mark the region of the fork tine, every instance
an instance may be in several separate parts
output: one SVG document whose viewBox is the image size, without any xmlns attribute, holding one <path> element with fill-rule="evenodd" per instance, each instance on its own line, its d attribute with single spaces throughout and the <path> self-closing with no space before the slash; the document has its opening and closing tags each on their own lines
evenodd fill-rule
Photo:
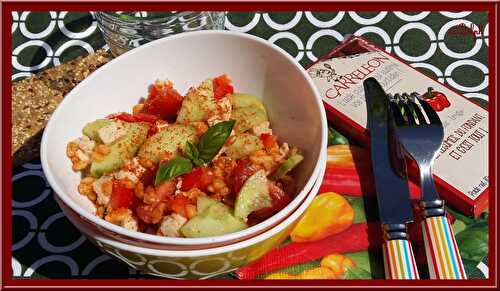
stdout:
<svg viewBox="0 0 500 291">
<path fill-rule="evenodd" d="M 391 101 L 390 104 L 391 109 L 394 119 L 395 123 L 397 126 L 401 126 L 406 124 L 402 115 L 399 107 L 396 103 L 395 101 Z"/>
<path fill-rule="evenodd" d="M 436 124 L 440 125 L 442 124 L 440 119 L 436 112 L 432 108 L 426 101 L 421 99 L 422 98 L 418 98 L 419 102 L 426 113 L 427 116 L 430 124 Z"/>
<path fill-rule="evenodd" d="M 402 103 L 401 107 L 402 106 L 404 110 L 404 116 L 405 116 L 407 121 L 410 126 L 412 125 L 416 125 L 416 123 L 411 109 L 405 101 L 405 103 L 401 102 Z"/>
<path fill-rule="evenodd" d="M 419 125 L 427 124 L 427 122 L 419 107 L 415 102 L 411 101 L 407 102 L 414 111 L 416 116 L 419 123 Z"/>
</svg>

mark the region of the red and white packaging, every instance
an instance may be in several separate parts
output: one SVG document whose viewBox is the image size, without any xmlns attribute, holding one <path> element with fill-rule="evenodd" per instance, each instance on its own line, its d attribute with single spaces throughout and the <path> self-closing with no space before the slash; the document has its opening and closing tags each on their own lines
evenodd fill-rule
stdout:
<svg viewBox="0 0 500 291">
<path fill-rule="evenodd" d="M 434 164 L 433 170 L 438 191 L 447 204 L 467 214 L 477 216 L 488 206 L 488 112 L 477 104 L 433 79 L 421 73 L 396 57 L 379 48 L 361 37 L 351 36 L 325 56 L 309 67 L 308 71 L 323 99 L 328 117 L 334 126 L 347 135 L 365 145 L 369 145 L 369 138 L 367 128 L 367 111 L 364 93 L 363 82 L 366 78 L 373 77 L 377 79 L 388 94 L 416 92 L 427 97 L 426 101 L 430 103 L 437 112 L 444 126 L 444 141 Z M 408 170 L 411 180 L 418 182 L 418 170 L 415 163 L 409 163 Z"/>
</svg>

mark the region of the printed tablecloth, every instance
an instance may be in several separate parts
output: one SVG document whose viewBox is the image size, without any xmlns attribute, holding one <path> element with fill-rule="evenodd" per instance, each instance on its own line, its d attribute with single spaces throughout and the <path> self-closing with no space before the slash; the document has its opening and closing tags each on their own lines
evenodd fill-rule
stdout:
<svg viewBox="0 0 500 291">
<path fill-rule="evenodd" d="M 488 103 L 488 18 L 486 12 L 381 12 L 377 13 L 343 12 L 291 12 L 268 13 L 262 12 L 226 13 L 226 29 L 248 33 L 261 37 L 283 48 L 305 67 L 333 48 L 348 34 L 362 35 L 408 62 L 413 66 L 455 89 L 486 107 Z M 53 198 L 53 193 L 44 176 L 39 159 L 35 160 L 13 169 L 13 225 L 12 266 L 14 278 L 133 278 L 150 277 L 134 270 L 96 249 L 64 216 Z M 39 12 L 20 11 L 12 13 L 12 80 L 14 81 L 96 50 L 106 45 L 97 26 L 93 12 L 63 12 L 59 11 Z M 487 212 L 477 219 L 472 219 L 455 212 L 454 230 L 462 237 L 459 245 L 469 278 L 484 278 L 488 275 L 487 259 Z M 342 278 L 379 278 L 383 275 L 379 258 L 366 251 L 345 255 L 359 267 L 343 274 Z M 278 270 L 279 274 L 261 274 L 258 278 L 275 277 L 286 274 L 306 277 L 307 272 L 320 266 L 320 259 Z M 355 198 L 346 198 L 355 211 L 357 219 L 366 214 Z M 464 25 L 470 29 L 451 33 L 455 28 Z M 224 274 L 216 278 L 236 278 L 235 274 Z M 476 31 L 476 34 L 463 31 Z"/>
</svg>

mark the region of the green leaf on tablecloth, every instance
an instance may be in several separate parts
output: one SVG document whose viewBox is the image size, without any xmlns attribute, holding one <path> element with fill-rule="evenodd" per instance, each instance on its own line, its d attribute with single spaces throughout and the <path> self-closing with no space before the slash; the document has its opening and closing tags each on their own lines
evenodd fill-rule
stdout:
<svg viewBox="0 0 500 291">
<path fill-rule="evenodd" d="M 333 128 L 329 126 L 328 129 L 328 145 L 347 144 L 349 144 L 349 140 L 348 139 Z"/>
<path fill-rule="evenodd" d="M 359 198 L 349 197 L 345 197 L 353 209 L 354 211 L 354 215 L 353 224 L 362 223 L 366 222 L 366 216 L 364 208 L 364 204 L 363 200 Z"/>
<path fill-rule="evenodd" d="M 465 259 L 475 261 L 477 265 L 482 259 L 488 255 L 488 226 L 487 221 L 479 221 L 477 222 L 467 226 L 468 227 L 456 235 L 456 239 L 457 243 L 462 259 Z"/>
<path fill-rule="evenodd" d="M 483 272 L 477 267 L 480 262 L 474 261 L 476 260 L 471 260 L 462 258 L 462 263 L 463 261 L 465 271 L 469 279 L 484 279 L 486 278 Z"/>
<path fill-rule="evenodd" d="M 361 268 L 357 267 L 353 268 L 347 268 L 347 270 L 344 276 L 344 279 L 372 279 L 372 275 L 367 271 Z"/>
<path fill-rule="evenodd" d="M 446 206 L 445 208 L 448 213 L 452 214 L 455 218 L 456 220 L 460 220 L 461 221 L 465 224 L 471 224 L 475 222 L 475 219 L 471 217 L 465 215 L 451 208 Z"/>
<path fill-rule="evenodd" d="M 369 278 L 383 278 L 384 276 L 383 258 L 380 249 L 374 249 L 372 250 L 367 250 L 359 252 L 345 254 L 345 256 L 352 260 L 355 264 L 355 266 L 347 271 L 344 277 L 347 279 L 355 279 L 355 277 L 349 277 L 347 276 L 363 275 L 365 271 L 369 274 Z"/>
<path fill-rule="evenodd" d="M 466 229 L 467 225 L 461 220 L 456 219 L 452 225 L 453 233 L 454 231 L 455 235 Z"/>
<path fill-rule="evenodd" d="M 378 219 L 377 208 L 377 202 L 375 198 L 367 197 L 363 197 L 343 196 L 349 203 L 353 209 L 354 213 L 353 224 L 366 222 L 367 221 L 373 221 Z"/>
</svg>

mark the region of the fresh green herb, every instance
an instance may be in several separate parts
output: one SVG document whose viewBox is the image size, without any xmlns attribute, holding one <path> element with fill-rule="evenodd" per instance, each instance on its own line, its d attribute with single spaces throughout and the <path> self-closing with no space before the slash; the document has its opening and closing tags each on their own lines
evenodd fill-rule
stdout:
<svg viewBox="0 0 500 291">
<path fill-rule="evenodd" d="M 199 158 L 199 152 L 196 146 L 192 144 L 192 143 L 188 141 L 186 144 L 185 151 L 185 156 L 191 160 L 196 166 L 201 166 L 205 164 L 205 162 Z"/>
<path fill-rule="evenodd" d="M 166 163 L 160 166 L 156 174 L 155 185 L 159 185 L 162 182 L 189 172 L 192 170 L 193 166 L 192 162 L 188 159 L 181 157 L 175 157 Z"/>
<path fill-rule="evenodd" d="M 230 135 L 236 121 L 234 120 L 229 120 L 218 123 L 207 130 L 201 137 L 197 146 L 199 153 L 199 159 L 207 163 L 211 161 L 213 157 L 217 154 L 224 144 Z"/>
<path fill-rule="evenodd" d="M 186 143 L 184 155 L 191 160 L 198 159 L 199 155 L 199 152 L 197 148 L 191 142 L 187 141 Z"/>
</svg>

